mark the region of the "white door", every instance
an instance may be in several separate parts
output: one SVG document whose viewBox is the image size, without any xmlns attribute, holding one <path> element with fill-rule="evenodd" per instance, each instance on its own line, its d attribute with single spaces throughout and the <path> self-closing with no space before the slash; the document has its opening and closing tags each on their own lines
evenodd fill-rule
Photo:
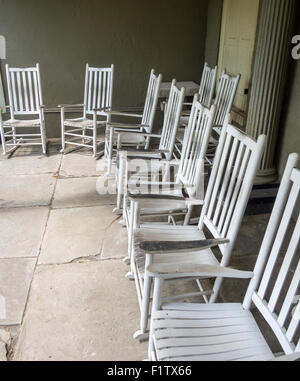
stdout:
<svg viewBox="0 0 300 381">
<path fill-rule="evenodd" d="M 234 104 L 238 108 L 243 111 L 246 111 L 247 103 L 247 97 L 251 75 L 251 67 L 255 41 L 259 4 L 259 0 L 224 0 L 223 5 L 223 11 L 220 44 L 218 67 L 218 79 L 224 67 L 227 72 L 234 74 L 242 74 Z"/>
</svg>

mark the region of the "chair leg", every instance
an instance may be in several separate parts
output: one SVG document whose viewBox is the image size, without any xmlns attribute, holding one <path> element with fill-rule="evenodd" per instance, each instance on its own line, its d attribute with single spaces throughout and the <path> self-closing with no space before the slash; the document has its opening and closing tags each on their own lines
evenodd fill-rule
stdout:
<svg viewBox="0 0 300 381">
<path fill-rule="evenodd" d="M 64 117 L 64 110 L 62 107 L 61 112 L 61 135 L 62 147 L 61 152 L 63 153 L 65 150 L 65 134 Z"/>
<path fill-rule="evenodd" d="M 185 217 L 184 221 L 184 225 L 188 225 L 191 217 L 193 207 L 191 205 L 190 207 L 189 205 L 188 210 Z"/>
<path fill-rule="evenodd" d="M 86 131 L 84 127 L 82 130 L 82 143 L 85 144 L 86 138 Z"/>
<path fill-rule="evenodd" d="M 116 213 L 122 213 L 121 209 L 122 201 L 122 197 L 124 197 L 124 170 L 125 164 L 124 160 L 123 155 L 120 155 L 120 166 L 118 170 L 118 177 L 117 196 L 117 208 L 113 211 Z"/>
<path fill-rule="evenodd" d="M 106 174 L 110 175 L 111 173 L 112 160 L 113 148 L 113 143 L 114 129 L 112 128 L 110 128 L 109 140 L 108 153 L 108 159 L 107 157 L 108 163 L 108 173 Z"/>
<path fill-rule="evenodd" d="M 96 120 L 94 119 L 93 136 L 93 157 L 96 157 L 97 153 L 97 127 Z"/>
<path fill-rule="evenodd" d="M 128 254 L 131 262 L 132 256 L 132 245 L 134 225 L 134 203 L 132 200 L 130 203 L 129 226 L 128 227 Z"/>
<path fill-rule="evenodd" d="M 4 129 L 1 123 L 0 127 L 1 139 L 3 151 L 3 155 L 6 155 L 6 149 L 5 140 Z"/>
<path fill-rule="evenodd" d="M 159 278 L 156 278 L 154 282 L 153 300 L 151 314 L 152 316 L 155 312 L 155 311 L 159 310 L 161 306 L 162 292 L 163 284 L 163 280 Z M 153 325 L 151 319 L 150 320 L 150 329 L 149 338 L 148 355 L 149 361 L 152 357 L 152 355 L 155 350 L 153 338 Z"/>
<path fill-rule="evenodd" d="M 215 303 L 219 293 L 221 285 L 223 281 L 223 279 L 221 278 L 216 278 L 213 289 L 213 294 L 210 296 L 209 303 Z"/>
<path fill-rule="evenodd" d="M 42 145 L 43 154 L 46 155 L 46 146 L 47 146 L 46 142 L 46 138 L 45 131 L 44 122 L 42 122 L 40 128 L 41 135 Z"/>
<path fill-rule="evenodd" d="M 147 331 L 148 321 L 149 310 L 150 300 L 150 296 L 152 283 L 152 279 L 148 274 L 146 271 L 144 277 L 144 282 L 143 293 L 141 310 L 140 325 L 140 330 L 136 331 L 133 337 L 135 339 L 137 339 L 141 341 L 148 339 L 149 335 Z M 147 258 L 146 261 L 147 263 Z"/>
<path fill-rule="evenodd" d="M 12 127 L 13 139 L 14 144 L 16 145 L 17 144 L 16 133 L 16 128 L 14 127 Z"/>
</svg>

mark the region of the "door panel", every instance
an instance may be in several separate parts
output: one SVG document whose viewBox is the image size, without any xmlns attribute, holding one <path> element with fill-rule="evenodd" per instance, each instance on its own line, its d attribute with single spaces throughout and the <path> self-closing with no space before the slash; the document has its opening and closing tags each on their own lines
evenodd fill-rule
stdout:
<svg viewBox="0 0 300 381">
<path fill-rule="evenodd" d="M 247 95 L 245 93 L 249 87 L 249 83 L 251 75 L 251 69 L 253 53 L 254 48 L 257 22 L 259 5 L 259 0 L 224 0 L 223 7 L 222 26 L 221 33 L 218 68 L 218 78 L 225 67 L 229 73 L 236 74 L 241 73 L 241 78 L 234 104 L 239 109 L 246 111 L 247 103 Z"/>
</svg>

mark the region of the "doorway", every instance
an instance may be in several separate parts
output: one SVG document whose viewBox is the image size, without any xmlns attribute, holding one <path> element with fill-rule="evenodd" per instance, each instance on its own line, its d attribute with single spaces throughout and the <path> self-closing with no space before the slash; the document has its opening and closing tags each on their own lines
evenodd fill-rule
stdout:
<svg viewBox="0 0 300 381">
<path fill-rule="evenodd" d="M 251 70 L 253 54 L 255 43 L 256 31 L 258 18 L 259 4 L 259 0 L 223 0 L 223 8 L 218 65 L 218 79 L 224 69 L 231 74 L 241 74 L 241 77 L 234 104 L 235 108 L 242 114 L 246 112 L 248 99 L 249 85 L 251 77 Z M 236 120 L 239 124 L 244 125 L 240 121 Z"/>
</svg>

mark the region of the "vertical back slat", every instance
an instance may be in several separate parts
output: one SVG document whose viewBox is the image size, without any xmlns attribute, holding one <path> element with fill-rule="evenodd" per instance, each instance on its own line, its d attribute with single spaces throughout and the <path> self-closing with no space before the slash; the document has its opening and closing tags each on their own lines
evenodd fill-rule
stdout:
<svg viewBox="0 0 300 381">
<path fill-rule="evenodd" d="M 107 78 L 106 95 L 106 100 L 105 107 L 109 108 L 110 106 L 110 91 L 111 87 L 112 73 L 110 70 L 107 74 Z"/>
<path fill-rule="evenodd" d="M 224 197 L 226 197 L 226 193 L 228 195 L 227 191 L 228 189 L 228 185 L 233 187 L 233 183 L 235 179 L 235 174 L 232 170 L 235 157 L 239 141 L 235 138 L 233 141 L 230 152 L 226 169 L 225 170 L 225 174 L 222 183 L 221 189 L 218 196 L 218 200 L 213 220 L 213 224 L 216 225 L 220 215 L 221 209 L 221 207 L 224 201 Z"/>
<path fill-rule="evenodd" d="M 20 112 L 24 111 L 23 104 L 23 100 L 21 84 L 21 78 L 20 71 L 17 71 L 17 87 L 18 91 L 19 107 L 20 107 L 19 110 Z"/>
<path fill-rule="evenodd" d="M 207 211 L 207 216 L 210 220 L 212 218 L 212 214 L 214 209 L 217 198 L 218 190 L 219 192 L 219 187 L 223 177 L 223 173 L 226 163 L 224 159 L 220 164 L 220 166 L 218 169 L 218 173 L 216 179 L 216 180 L 212 194 L 209 204 L 208 213 Z M 232 137 L 228 134 L 227 134 L 223 152 L 222 155 L 224 158 L 227 157 L 230 147 Z"/>
<path fill-rule="evenodd" d="M 298 244 L 300 228 L 300 218 L 298 218 L 297 223 L 295 228 L 288 248 L 276 282 L 272 292 L 271 297 L 268 304 L 269 309 L 273 312 L 275 308 L 277 302 L 285 280 L 290 266 L 296 252 Z"/>
<path fill-rule="evenodd" d="M 30 105 L 30 111 L 34 111 L 35 108 L 34 107 L 33 91 L 32 80 L 32 72 L 30 71 L 27 72 L 28 82 L 29 89 Z"/>
<path fill-rule="evenodd" d="M 218 126 L 222 126 L 224 122 L 226 115 L 231 112 L 231 110 L 236 93 L 240 77 L 240 75 L 234 76 L 227 75 L 224 70 L 221 76 L 217 93 L 215 103 L 217 107 L 217 110 L 214 124 Z"/>
<path fill-rule="evenodd" d="M 22 73 L 22 79 L 24 91 L 25 104 L 25 108 L 28 113 L 29 111 L 29 103 L 27 87 L 26 74 L 26 73 L 24 70 Z"/>
<path fill-rule="evenodd" d="M 102 73 L 100 70 L 99 74 L 98 87 L 98 98 L 97 107 L 100 108 L 101 106 L 101 100 L 102 84 Z"/>
<path fill-rule="evenodd" d="M 11 73 L 12 83 L 13 98 L 13 102 L 14 110 L 17 111 L 19 110 L 17 99 L 17 93 L 15 77 L 15 72 L 12 71 Z"/>
<path fill-rule="evenodd" d="M 102 93 L 102 98 L 101 107 L 105 107 L 105 98 L 107 82 L 107 72 L 105 71 L 103 71 L 103 76 Z"/>
<path fill-rule="evenodd" d="M 7 64 L 6 70 L 8 86 L 8 90 L 10 102 L 11 113 L 12 119 L 15 115 L 36 114 L 40 114 L 40 106 L 42 103 L 42 92 L 40 76 L 39 71 L 39 66 L 37 63 L 36 67 L 28 68 L 10 68 Z"/>
<path fill-rule="evenodd" d="M 34 85 L 35 104 L 35 109 L 38 110 L 40 101 L 39 98 L 38 83 L 37 72 L 35 71 L 33 71 Z"/>
<path fill-rule="evenodd" d="M 93 90 L 92 107 L 94 109 L 96 108 L 97 102 L 97 90 L 98 72 L 96 71 L 94 71 L 94 77 Z"/>
<path fill-rule="evenodd" d="M 300 177 L 300 170 L 296 168 L 298 162 L 298 155 L 292 154 L 289 158 L 278 193 L 271 216 L 258 257 L 254 272 L 254 276 L 249 285 L 243 304 L 245 308 L 250 309 L 251 299 L 272 329 L 286 354 L 292 353 L 300 349 L 298 340 L 297 345 L 293 342 L 294 338 L 299 340 L 299 314 L 295 316 L 294 305 L 299 299 L 295 297 L 299 289 L 300 279 L 300 264 L 298 248 L 300 235 L 300 220 L 299 211 L 297 207 L 299 199 Z M 295 211 L 298 214 L 296 223 L 290 233 L 288 227 L 292 225 L 292 216 L 295 216 Z M 279 270 L 276 267 L 281 264 Z M 296 312 L 299 313 L 299 305 Z"/>
<path fill-rule="evenodd" d="M 242 188 L 243 179 L 246 178 L 245 174 L 247 170 L 247 165 L 249 161 L 251 153 L 249 147 L 247 147 L 244 154 L 242 162 L 237 179 L 232 197 L 231 198 L 225 221 L 223 227 L 222 226 L 221 236 L 226 236 L 228 232 L 228 230 L 232 223 L 232 218 L 237 202 L 237 201 L 240 196 L 240 192 Z"/>
<path fill-rule="evenodd" d="M 91 111 L 91 107 L 92 91 L 92 85 L 93 75 L 93 71 L 91 70 L 89 70 L 88 75 L 88 94 L 87 111 L 89 112 Z"/>
<path fill-rule="evenodd" d="M 296 269 L 292 280 L 286 296 L 282 307 L 278 318 L 278 322 L 282 327 L 284 324 L 291 306 L 295 295 L 299 285 L 300 273 L 300 262 L 298 262 L 298 265 Z"/>
<path fill-rule="evenodd" d="M 261 299 L 263 299 L 265 295 L 268 285 L 270 277 L 275 265 L 277 258 L 279 252 L 286 234 L 293 211 L 293 206 L 298 196 L 299 190 L 299 186 L 296 184 L 294 184 L 291 191 L 281 222 L 272 250 L 270 254 L 268 262 L 258 290 L 258 294 Z"/>
</svg>

